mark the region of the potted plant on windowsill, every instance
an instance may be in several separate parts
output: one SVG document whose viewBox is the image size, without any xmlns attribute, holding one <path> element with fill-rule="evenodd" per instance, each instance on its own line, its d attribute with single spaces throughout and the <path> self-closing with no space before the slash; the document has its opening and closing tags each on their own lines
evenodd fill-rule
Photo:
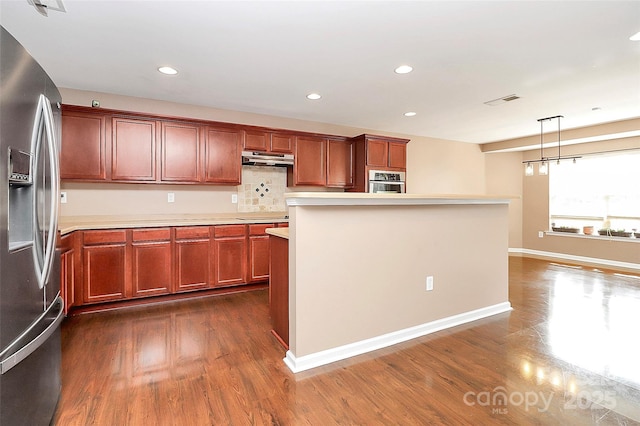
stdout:
<svg viewBox="0 0 640 426">
<path fill-rule="evenodd" d="M 630 237 L 632 234 L 632 232 L 629 232 L 624 229 L 614 230 L 607 228 L 603 229 L 598 230 L 599 235 L 604 236 L 626 237 Z"/>
<path fill-rule="evenodd" d="M 552 231 L 557 232 L 577 233 L 579 232 L 579 228 L 570 227 L 566 226 L 562 226 L 556 227 L 552 226 Z"/>
</svg>

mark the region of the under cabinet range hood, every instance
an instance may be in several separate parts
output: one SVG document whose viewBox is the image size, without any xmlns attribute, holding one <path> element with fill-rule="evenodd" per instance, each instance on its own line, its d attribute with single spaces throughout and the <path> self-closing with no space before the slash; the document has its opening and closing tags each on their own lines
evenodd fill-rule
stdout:
<svg viewBox="0 0 640 426">
<path fill-rule="evenodd" d="M 279 167 L 293 166 L 294 162 L 294 156 L 291 154 L 286 154 L 268 153 L 258 152 L 242 151 L 242 165 L 269 166 L 281 166 Z"/>
</svg>

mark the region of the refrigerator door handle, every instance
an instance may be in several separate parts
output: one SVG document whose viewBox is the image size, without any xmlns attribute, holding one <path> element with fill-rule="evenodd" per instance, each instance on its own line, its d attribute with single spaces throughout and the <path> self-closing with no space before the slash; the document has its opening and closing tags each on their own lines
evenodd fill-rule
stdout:
<svg viewBox="0 0 640 426">
<path fill-rule="evenodd" d="M 57 312 L 55 317 L 51 323 L 40 333 L 32 340 L 4 359 L 0 363 L 0 374 L 4 374 L 25 359 L 49 339 L 49 338 L 59 326 L 64 317 L 64 303 L 61 297 L 59 295 L 55 303 L 51 305 L 50 311 L 55 309 L 57 305 Z M 51 314 L 48 310 L 41 318 L 47 318 Z M 28 334 L 31 329 L 28 329 L 23 335 Z M 39 323 L 38 321 L 35 325 Z"/>
<path fill-rule="evenodd" d="M 56 239 L 56 235 L 58 224 L 58 204 L 60 196 L 59 162 L 55 128 L 53 115 L 49 99 L 41 93 L 38 105 L 38 110 L 36 118 L 36 126 L 40 127 L 39 123 L 43 124 L 47 142 L 48 161 L 51 172 L 51 182 L 49 206 L 49 215 L 46 238 L 46 247 L 44 247 L 44 258 L 41 270 L 37 270 L 40 288 L 44 287 L 48 281 L 54 258 Z M 34 129 L 34 135 L 40 138 L 44 137 L 38 129 Z M 35 238 L 39 238 L 37 225 L 34 230 L 36 233 Z M 33 249 L 38 250 L 39 244 L 35 244 Z M 38 141 L 34 146 L 39 147 L 41 141 Z M 38 268 L 38 261 L 35 266 Z M 34 199 L 34 209 L 36 204 Z M 37 217 L 36 213 L 33 217 Z M 36 170 L 36 177 L 38 173 Z"/>
</svg>

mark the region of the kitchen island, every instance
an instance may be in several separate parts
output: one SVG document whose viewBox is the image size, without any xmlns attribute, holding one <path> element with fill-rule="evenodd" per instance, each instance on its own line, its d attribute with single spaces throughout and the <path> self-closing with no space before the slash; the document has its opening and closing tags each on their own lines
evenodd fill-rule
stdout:
<svg viewBox="0 0 640 426">
<path fill-rule="evenodd" d="M 411 194 L 292 193 L 286 196 L 290 219 L 288 256 L 289 262 L 288 346 L 285 362 L 292 371 L 298 372 L 381 348 L 447 328 L 511 310 L 508 295 L 508 196 L 435 196 Z"/>
</svg>

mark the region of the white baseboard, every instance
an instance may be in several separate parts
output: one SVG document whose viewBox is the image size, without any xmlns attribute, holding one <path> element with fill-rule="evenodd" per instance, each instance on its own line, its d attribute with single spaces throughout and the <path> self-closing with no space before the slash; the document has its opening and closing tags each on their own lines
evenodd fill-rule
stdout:
<svg viewBox="0 0 640 426">
<path fill-rule="evenodd" d="M 448 328 L 512 310 L 510 301 L 459 314 L 427 323 L 382 335 L 334 348 L 303 356 L 297 357 L 289 350 L 286 354 L 284 361 L 291 371 L 296 373 L 369 352 L 403 342 Z"/>
<path fill-rule="evenodd" d="M 551 252 L 519 248 L 509 248 L 509 253 L 520 254 L 563 260 L 573 262 L 580 264 L 597 265 L 614 269 L 618 268 L 634 270 L 640 271 L 640 264 L 627 262 L 616 261 L 604 259 L 573 255 L 562 253 Z"/>
</svg>

